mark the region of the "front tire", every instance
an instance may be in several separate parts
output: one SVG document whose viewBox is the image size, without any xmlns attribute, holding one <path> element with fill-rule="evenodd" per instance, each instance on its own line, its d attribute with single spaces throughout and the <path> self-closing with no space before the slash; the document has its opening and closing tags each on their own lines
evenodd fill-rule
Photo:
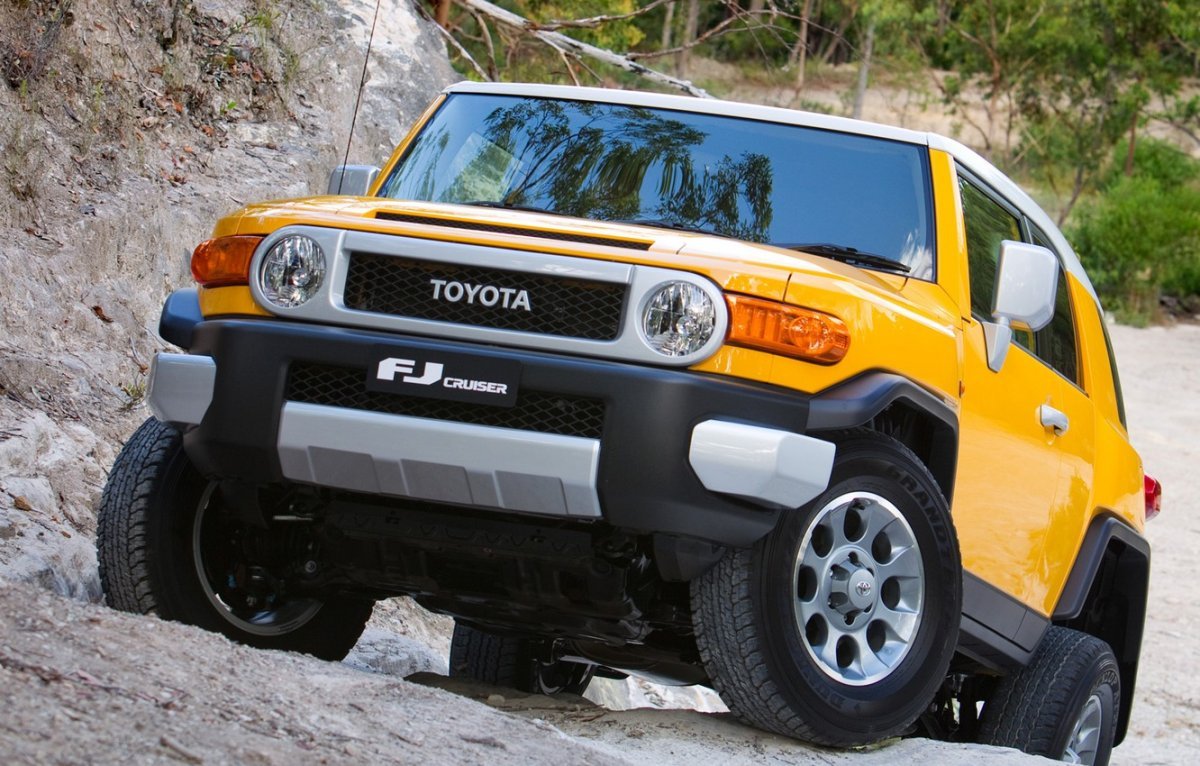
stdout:
<svg viewBox="0 0 1200 766">
<path fill-rule="evenodd" d="M 1029 665 L 1001 681 L 985 705 L 981 722 L 980 741 L 985 744 L 1016 748 L 1025 752 L 1071 763 L 1105 766 L 1109 761 L 1114 743 L 1120 696 L 1119 666 L 1109 646 L 1098 638 L 1067 628 L 1052 626 L 1048 630 Z"/>
<path fill-rule="evenodd" d="M 738 718 L 754 726 L 825 745 L 854 746 L 903 733 L 928 706 L 943 681 L 956 646 L 961 607 L 961 567 L 955 534 L 945 499 L 929 471 L 909 449 L 894 439 L 874 432 L 854 431 L 840 438 L 830 483 L 825 492 L 802 508 L 782 513 L 776 528 L 751 549 L 730 551 L 714 568 L 692 582 L 692 608 L 697 643 L 704 665 L 720 696 Z"/>
<path fill-rule="evenodd" d="M 327 600 L 299 594 L 289 584 L 298 578 L 279 537 L 240 521 L 223 507 L 216 483 L 206 481 L 187 458 L 179 431 L 151 418 L 144 422 L 119 453 L 98 508 L 97 550 L 102 588 L 110 607 L 134 613 L 151 614 L 221 633 L 234 640 L 257 647 L 303 652 L 328 660 L 342 660 L 360 636 L 372 609 L 372 601 L 348 598 Z"/>
</svg>

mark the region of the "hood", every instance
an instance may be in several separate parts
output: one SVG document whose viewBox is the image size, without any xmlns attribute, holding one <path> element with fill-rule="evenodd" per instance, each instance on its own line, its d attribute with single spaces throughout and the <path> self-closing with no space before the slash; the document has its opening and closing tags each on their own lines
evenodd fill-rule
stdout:
<svg viewBox="0 0 1200 766">
<path fill-rule="evenodd" d="M 268 234 L 286 225 L 303 224 L 397 234 L 421 238 L 462 241 L 487 246 L 539 251 L 692 271 L 707 276 L 725 290 L 782 301 L 793 273 L 811 278 L 851 279 L 892 293 L 905 278 L 862 269 L 813 255 L 722 237 L 655 227 L 508 209 L 367 197 L 321 196 L 251 204 L 223 220 L 217 227 L 219 233 Z"/>
</svg>

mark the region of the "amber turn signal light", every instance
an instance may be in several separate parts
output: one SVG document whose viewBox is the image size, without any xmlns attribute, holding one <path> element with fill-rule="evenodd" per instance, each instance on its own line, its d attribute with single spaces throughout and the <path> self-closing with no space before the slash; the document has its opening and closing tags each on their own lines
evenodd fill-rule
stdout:
<svg viewBox="0 0 1200 766">
<path fill-rule="evenodd" d="M 735 295 L 727 295 L 726 300 L 730 309 L 729 343 L 778 353 L 824 364 L 834 364 L 844 357 L 849 347 L 850 337 L 844 322 L 834 316 L 811 310 L 777 302 Z"/>
<path fill-rule="evenodd" d="M 192 255 L 191 268 L 195 282 L 204 287 L 215 287 L 231 285 L 246 285 L 249 281 L 249 268 L 251 259 L 256 248 L 264 237 L 258 236 L 225 236 L 204 241 L 196 247 Z"/>
</svg>

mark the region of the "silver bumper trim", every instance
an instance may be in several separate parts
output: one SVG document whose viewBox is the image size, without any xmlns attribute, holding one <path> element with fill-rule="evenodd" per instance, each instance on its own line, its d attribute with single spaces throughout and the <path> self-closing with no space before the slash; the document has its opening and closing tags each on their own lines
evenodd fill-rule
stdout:
<svg viewBox="0 0 1200 766">
<path fill-rule="evenodd" d="M 711 491 L 733 495 L 763 503 L 795 508 L 815 498 L 829 485 L 836 446 L 830 442 L 782 430 L 709 419 L 693 429 L 688 460 L 703 485 Z"/>
<path fill-rule="evenodd" d="M 531 432 L 293 402 L 285 403 L 280 420 L 278 451 L 284 477 L 297 481 L 372 493 L 539 514 L 595 519 L 601 517 L 597 486 L 600 442 L 593 439 Z"/>
<path fill-rule="evenodd" d="M 210 356 L 165 353 L 157 353 L 152 361 L 148 385 L 147 401 L 152 412 L 159 421 L 175 424 L 200 424 L 213 399 L 216 373 L 216 363 Z"/>
</svg>

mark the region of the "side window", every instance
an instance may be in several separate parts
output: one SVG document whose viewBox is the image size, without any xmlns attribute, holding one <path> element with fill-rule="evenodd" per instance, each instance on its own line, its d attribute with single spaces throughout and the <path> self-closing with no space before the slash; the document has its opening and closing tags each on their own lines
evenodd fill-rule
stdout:
<svg viewBox="0 0 1200 766">
<path fill-rule="evenodd" d="M 1040 358 L 1073 383 L 1079 384 L 1076 334 L 1065 269 L 1059 268 L 1059 274 L 1055 312 L 1052 320 L 1046 327 L 1036 333 L 1034 351 Z M 1055 251 L 1047 237 L 1032 225 L 1030 227 L 1033 243 Z"/>
<path fill-rule="evenodd" d="M 1022 241 L 1019 219 L 960 174 L 960 188 L 966 232 L 970 297 L 972 312 L 978 319 L 990 321 L 995 288 L 1000 245 L 1003 240 Z M 1028 349 L 1032 349 L 1033 341 L 1031 333 L 1014 330 L 1014 341 Z"/>
<path fill-rule="evenodd" d="M 1101 324 L 1114 387 L 1119 418 L 1122 425 L 1128 428 L 1126 417 L 1126 413 L 1123 401 L 1123 396 L 1114 353 L 1107 325 L 1101 317 Z"/>
</svg>

